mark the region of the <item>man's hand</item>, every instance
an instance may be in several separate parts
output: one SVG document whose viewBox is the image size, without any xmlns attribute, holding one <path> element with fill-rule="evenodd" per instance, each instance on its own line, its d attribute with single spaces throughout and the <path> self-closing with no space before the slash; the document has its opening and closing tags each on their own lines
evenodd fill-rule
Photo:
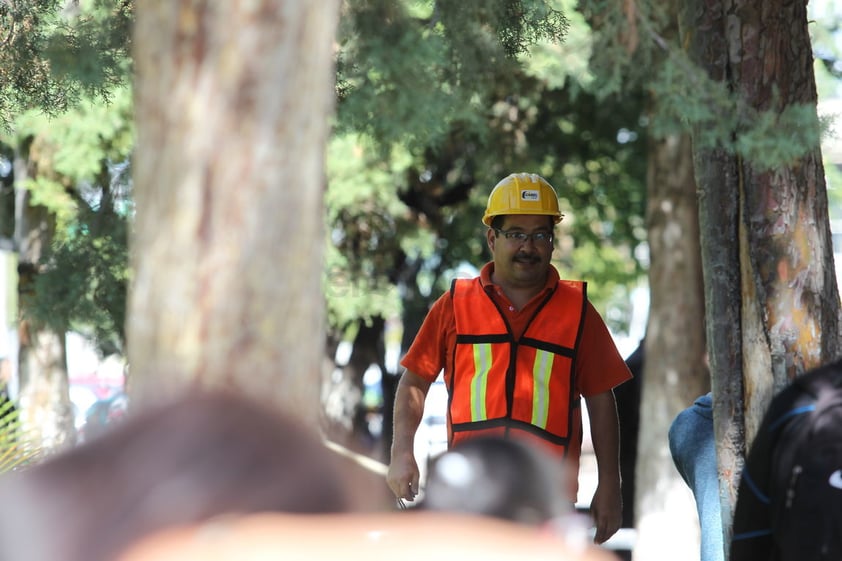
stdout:
<svg viewBox="0 0 842 561">
<path fill-rule="evenodd" d="M 601 544 L 608 540 L 622 525 L 622 510 L 621 481 L 619 465 L 619 426 L 615 399 L 612 390 L 585 398 L 591 426 L 591 434 L 594 451 L 597 460 L 598 480 L 597 488 L 591 503 L 591 512 L 596 528 L 594 543 Z"/>
<path fill-rule="evenodd" d="M 406 370 L 402 376 L 397 388 L 393 415 L 394 421 L 393 440 L 391 450 L 391 461 L 387 474 L 387 484 L 398 499 L 414 500 L 419 491 L 420 474 L 414 455 L 414 443 L 415 435 L 422 419 L 426 397 L 431 381 Z"/>
<path fill-rule="evenodd" d="M 617 484 L 606 485 L 600 484 L 597 488 L 591 503 L 590 511 L 595 525 L 596 530 L 593 543 L 602 544 L 615 534 L 622 524 L 622 500 L 619 485 Z"/>
<path fill-rule="evenodd" d="M 392 460 L 389 466 L 386 479 L 389 487 L 398 499 L 414 500 L 418 493 L 419 487 L 420 472 L 413 454 L 414 453 L 408 452 L 401 454 L 393 455 Z"/>
</svg>

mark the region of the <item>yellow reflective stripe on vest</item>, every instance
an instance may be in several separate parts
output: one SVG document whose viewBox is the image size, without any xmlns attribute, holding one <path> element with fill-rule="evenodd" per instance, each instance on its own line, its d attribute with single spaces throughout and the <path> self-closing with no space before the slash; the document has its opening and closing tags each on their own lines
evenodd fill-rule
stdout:
<svg viewBox="0 0 842 561">
<path fill-rule="evenodd" d="M 533 367 L 533 395 L 532 424 L 541 428 L 546 429 L 550 406 L 549 399 L 550 392 L 549 388 L 554 356 L 550 352 L 539 350 L 536 352 L 535 361 Z"/>
<path fill-rule="evenodd" d="M 488 375 L 490 371 L 492 363 L 492 357 L 491 344 L 473 344 L 474 368 L 474 374 L 471 381 L 471 407 L 472 421 L 478 421 L 487 419 L 486 399 Z"/>
</svg>

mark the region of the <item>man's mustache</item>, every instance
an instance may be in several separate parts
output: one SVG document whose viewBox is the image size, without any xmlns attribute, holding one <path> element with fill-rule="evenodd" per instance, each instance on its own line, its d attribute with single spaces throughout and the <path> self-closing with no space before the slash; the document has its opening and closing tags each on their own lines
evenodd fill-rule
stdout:
<svg viewBox="0 0 842 561">
<path fill-rule="evenodd" d="M 532 264 L 536 263 L 540 261 L 540 257 L 536 255 L 532 254 L 519 253 L 514 256 L 514 261 L 519 262 Z"/>
</svg>

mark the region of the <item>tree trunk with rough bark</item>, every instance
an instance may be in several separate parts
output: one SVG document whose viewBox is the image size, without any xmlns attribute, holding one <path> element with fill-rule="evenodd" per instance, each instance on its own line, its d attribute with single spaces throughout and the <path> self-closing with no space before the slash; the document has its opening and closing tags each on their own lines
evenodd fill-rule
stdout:
<svg viewBox="0 0 842 561">
<path fill-rule="evenodd" d="M 638 537 L 633 558 L 654 561 L 660 559 L 699 559 L 699 526 L 692 493 L 677 471 L 670 453 L 667 434 L 672 421 L 699 396 L 709 391 L 710 379 L 705 359 L 704 294 L 702 280 L 697 199 L 690 137 L 685 135 L 649 141 L 649 168 L 647 182 L 647 209 L 648 237 L 651 259 L 649 270 L 650 306 L 645 341 L 644 375 L 640 411 L 640 426 L 646 428 L 639 433 L 635 504 Z"/>
<path fill-rule="evenodd" d="M 17 154 L 15 161 L 16 192 L 15 241 L 18 248 L 18 301 L 19 305 L 18 338 L 18 403 L 22 428 L 27 440 L 46 454 L 60 450 L 75 443 L 76 437 L 72 407 L 70 403 L 65 341 L 64 336 L 33 322 L 27 310 L 33 295 L 42 255 L 53 239 L 55 218 L 45 207 L 31 204 L 31 192 L 22 186 L 34 175 L 26 154 Z"/>
<path fill-rule="evenodd" d="M 140 403 L 195 387 L 234 387 L 316 423 L 319 417 L 319 383 L 324 343 L 322 281 L 324 154 L 334 100 L 333 41 L 339 10 L 338 0 L 257 0 L 250 2 L 224 2 L 151 0 L 138 4 L 135 32 L 137 151 L 134 167 L 136 219 L 132 242 L 134 278 L 130 294 L 128 322 L 129 390 Z"/>
<path fill-rule="evenodd" d="M 369 323 L 360 320 L 355 338 L 351 344 L 350 354 L 346 363 L 338 365 L 335 360 L 329 361 L 329 371 L 326 371 L 322 386 L 322 400 L 325 410 L 324 428 L 326 437 L 334 442 L 354 451 L 368 455 L 377 459 L 382 459 L 382 446 L 377 446 L 379 442 L 379 435 L 373 435 L 369 430 L 366 408 L 363 399 L 365 391 L 364 378 L 366 371 L 374 365 L 380 370 L 382 376 L 386 376 L 384 337 L 386 322 L 382 316 L 372 317 Z"/>
<path fill-rule="evenodd" d="M 760 169 L 750 162 L 720 150 L 701 149 L 696 152 L 697 175 L 701 196 L 702 241 L 711 365 L 713 376 L 715 430 L 717 436 L 724 523 L 728 537 L 743 458 L 772 396 L 795 377 L 840 355 L 840 303 L 834 272 L 824 173 L 819 149 L 773 171 Z M 708 2 L 690 0 L 682 17 L 682 35 L 692 57 L 716 80 L 724 81 L 754 110 L 780 112 L 794 104 L 816 105 L 817 99 L 805 2 L 744 0 Z"/>
</svg>

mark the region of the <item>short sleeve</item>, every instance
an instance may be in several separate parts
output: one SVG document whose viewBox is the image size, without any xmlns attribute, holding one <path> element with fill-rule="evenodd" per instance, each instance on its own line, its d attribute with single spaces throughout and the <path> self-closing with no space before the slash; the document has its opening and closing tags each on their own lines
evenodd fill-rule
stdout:
<svg viewBox="0 0 842 561">
<path fill-rule="evenodd" d="M 599 394 L 611 389 L 632 378 L 631 372 L 620 354 L 609 331 L 602 318 L 592 304 L 587 302 L 582 336 L 577 353 L 576 366 L 576 384 L 581 395 L 587 397 Z"/>
<path fill-rule="evenodd" d="M 453 307 L 450 292 L 446 292 L 433 304 L 428 313 L 409 349 L 401 361 L 401 365 L 408 370 L 432 383 L 446 365 L 448 348 L 450 340 L 455 344 L 455 327 L 453 319 Z"/>
</svg>

